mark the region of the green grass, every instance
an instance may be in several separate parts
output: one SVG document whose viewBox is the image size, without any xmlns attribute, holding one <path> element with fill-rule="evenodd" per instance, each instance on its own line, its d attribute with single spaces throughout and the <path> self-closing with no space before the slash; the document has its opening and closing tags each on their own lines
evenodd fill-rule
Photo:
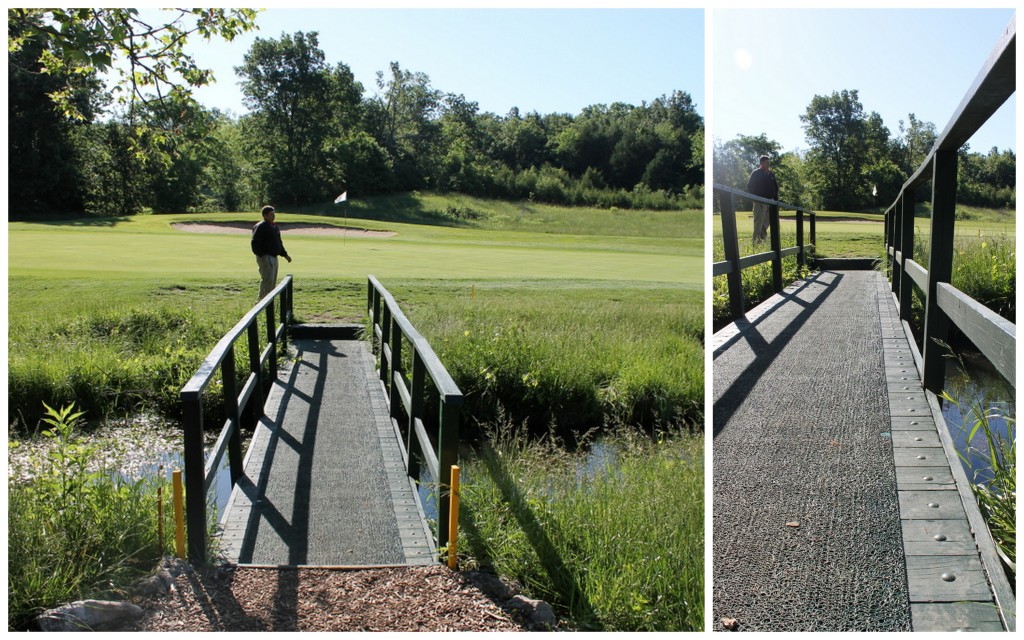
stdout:
<svg viewBox="0 0 1024 640">
<path fill-rule="evenodd" d="M 959 206 L 970 218 L 956 222 L 953 284 L 998 313 L 1013 320 L 1015 316 L 1015 223 L 1011 212 Z M 882 216 L 873 214 L 830 212 L 817 212 L 815 254 L 820 258 L 868 257 L 884 259 L 884 228 Z M 743 271 L 744 294 L 749 304 L 756 304 L 771 295 L 770 265 L 764 264 Z M 728 300 L 724 277 L 714 278 L 713 303 L 713 316 L 717 327 L 728 319 Z M 750 212 L 736 212 L 741 256 L 765 250 L 765 245 L 755 250 L 750 241 L 752 224 Z M 930 237 L 930 219 L 918 217 L 915 222 L 915 256 L 926 256 Z M 715 262 L 723 259 L 721 217 L 715 215 L 713 225 L 713 253 Z M 780 223 L 783 247 L 795 245 L 795 220 L 784 216 Z M 786 258 L 784 262 L 784 277 L 787 282 L 796 277 L 795 258 Z M 809 242 L 809 226 L 805 220 L 805 241 Z"/>
<path fill-rule="evenodd" d="M 966 431 L 967 452 L 957 452 L 970 474 L 971 487 L 998 551 L 1007 567 L 1011 582 L 1015 576 L 1016 546 L 1016 472 L 1015 419 L 1001 410 L 986 406 L 979 400 L 965 409 L 956 398 L 944 391 L 942 399 L 956 405 L 965 420 L 963 427 Z M 1001 435 L 989 424 L 994 420 L 1005 421 L 1008 433 Z M 982 462 L 973 462 L 976 458 Z"/>
<path fill-rule="evenodd" d="M 93 417 L 145 408 L 173 411 L 174 395 L 216 341 L 255 301 L 258 284 L 246 234 L 195 234 L 175 230 L 171 224 L 184 221 L 225 222 L 246 220 L 240 214 L 202 214 L 40 222 L 9 222 L 9 357 L 10 417 L 20 419 L 23 429 L 33 429 L 43 402 L 62 403 L 76 400 Z M 694 305 L 703 279 L 702 242 L 688 234 L 699 228 L 700 212 L 630 212 L 617 237 L 594 233 L 612 228 L 596 221 L 593 229 L 578 220 L 612 219 L 618 213 L 530 206 L 524 211 L 539 211 L 554 229 L 588 229 L 590 233 L 569 234 L 458 228 L 393 221 L 360 221 L 359 226 L 396 232 L 388 238 L 343 238 L 335 236 L 284 236 L 293 261 L 282 270 L 295 276 L 296 315 L 303 321 L 363 320 L 366 274 L 376 274 L 384 284 L 415 278 L 426 289 L 445 282 L 463 290 L 495 283 L 544 282 L 550 298 L 574 300 L 589 290 L 590 306 L 600 306 L 600 296 L 615 289 L 628 296 L 660 287 L 669 305 L 682 297 Z M 343 225 L 345 219 L 281 211 L 279 221 Z M 419 211 L 444 208 L 436 196 L 409 197 L 413 219 Z M 472 201 L 472 206 L 517 211 L 525 208 L 514 204 Z M 659 231 L 658 237 L 630 235 L 646 228 L 645 215 Z M 395 207 L 405 199 L 382 199 L 378 205 Z M 562 312 L 557 322 L 575 322 Z M 531 327 L 539 336 L 549 329 Z M 419 286 L 406 288 L 410 297 Z M 444 295 L 437 304 L 450 304 Z"/>
<path fill-rule="evenodd" d="M 520 581 L 531 596 L 546 599 L 578 628 L 611 631 L 703 631 L 703 451 L 701 437 L 677 434 L 655 442 L 627 430 L 608 436 L 599 443 L 600 456 L 584 448 L 573 453 L 551 442 L 528 439 L 507 424 L 498 424 L 481 453 L 464 461 L 461 499 L 463 536 L 460 540 L 460 566 L 493 567 L 499 574 Z"/>
<path fill-rule="evenodd" d="M 29 479 L 15 478 L 8 481 L 8 617 L 10 629 L 27 629 L 33 617 L 48 608 L 87 597 L 112 599 L 126 597 L 123 586 L 149 572 L 169 548 L 173 530 L 172 507 L 168 485 L 162 493 L 164 539 L 158 536 L 157 486 L 169 484 L 160 479 L 128 479 L 111 470 L 93 468 L 101 451 L 76 439 L 76 422 L 82 417 L 69 406 L 61 410 L 51 410 L 46 419 L 50 428 L 43 434 L 55 441 L 48 458 L 31 471 Z"/>
<path fill-rule="evenodd" d="M 561 430 L 586 430 L 612 418 L 640 425 L 686 425 L 697 430 L 703 427 L 703 320 L 701 292 L 653 283 L 590 282 L 531 280 L 523 282 L 489 281 L 471 285 L 396 280 L 389 288 L 415 326 L 425 335 L 467 397 L 467 410 L 478 420 L 491 420 L 500 406 L 516 421 L 529 421 L 536 432 L 554 424 Z"/>
<path fill-rule="evenodd" d="M 700 437 L 686 434 L 703 428 L 703 215 L 699 212 L 625 212 L 570 209 L 469 200 L 448 201 L 428 194 L 353 203 L 348 225 L 396 232 L 386 239 L 285 235 L 285 243 L 295 260 L 282 270 L 295 276 L 295 312 L 301 322 L 364 321 L 366 275 L 377 275 L 466 390 L 474 424 L 507 413 L 539 425 L 584 430 L 617 423 L 637 444 L 644 439 L 638 426 L 679 434 L 657 445 L 630 445 L 621 457 L 621 473 L 637 479 L 624 484 L 611 479 L 563 489 L 585 520 L 605 516 L 608 505 L 635 505 L 644 519 L 632 525 L 626 510 L 617 506 L 619 533 L 587 542 L 591 550 L 562 567 L 562 581 L 593 566 L 609 577 L 587 591 L 592 614 L 572 613 L 577 620 L 607 628 L 702 628 L 703 502 Z M 90 421 L 151 408 L 173 413 L 176 392 L 214 344 L 254 304 L 259 282 L 246 234 L 192 234 L 172 229 L 172 222 L 254 222 L 255 214 L 188 215 L 9 223 L 9 416 L 22 416 L 22 430 L 33 432 L 43 405 L 78 401 Z M 279 212 L 279 221 L 344 225 L 344 210 L 330 211 Z M 11 494 L 11 518 L 20 519 L 44 493 Z M 535 593 L 546 593 L 531 573 L 558 574 L 542 562 L 521 575 Z M 545 520 L 539 530 L 551 539 L 562 538 L 563 521 Z M 565 467 L 550 466 L 533 477 L 559 483 Z M 83 595 L 106 589 L 91 579 L 74 583 Z M 529 554 L 528 545 L 509 542 L 514 554 Z M 20 529 L 19 545 L 31 542 L 31 529 Z M 136 522 L 148 517 L 132 508 L 126 516 Z M 571 603 L 556 600 L 556 606 L 575 612 Z M 24 515 L 29 528 L 44 524 Z M 61 583 L 75 580 L 55 571 Z"/>
</svg>

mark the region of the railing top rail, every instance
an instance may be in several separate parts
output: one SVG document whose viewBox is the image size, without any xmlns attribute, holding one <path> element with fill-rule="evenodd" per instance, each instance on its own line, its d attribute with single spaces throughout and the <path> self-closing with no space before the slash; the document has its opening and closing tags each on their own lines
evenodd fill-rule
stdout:
<svg viewBox="0 0 1024 640">
<path fill-rule="evenodd" d="M 261 300 L 230 330 L 225 334 L 202 363 L 194 374 L 181 390 L 181 396 L 195 396 L 201 393 L 233 344 L 256 318 L 270 304 L 274 297 L 280 294 L 292 281 L 292 275 L 287 275 L 279 285 Z"/>
<path fill-rule="evenodd" d="M 1015 14 L 1011 19 L 976 78 L 925 159 L 920 166 L 902 187 L 900 192 L 925 183 L 932 178 L 928 170 L 937 151 L 959 150 L 970 138 L 1002 105 L 1015 91 Z"/>
<path fill-rule="evenodd" d="M 412 344 L 415 350 L 419 352 L 425 367 L 426 367 L 435 386 L 446 403 L 453 404 L 461 404 L 464 396 L 427 341 L 413 326 L 401 310 L 397 302 L 390 293 L 379 281 L 374 275 L 367 276 L 373 287 L 379 291 L 382 298 L 391 310 L 392 318 L 400 325 L 403 333 Z"/>
<path fill-rule="evenodd" d="M 781 201 L 760 197 L 741 190 L 737 189 L 718 183 L 713 183 L 713 190 L 728 193 L 742 197 L 749 200 L 777 206 L 781 209 L 798 211 L 802 211 L 813 214 L 816 213 L 812 210 L 802 206 L 790 204 Z"/>
</svg>

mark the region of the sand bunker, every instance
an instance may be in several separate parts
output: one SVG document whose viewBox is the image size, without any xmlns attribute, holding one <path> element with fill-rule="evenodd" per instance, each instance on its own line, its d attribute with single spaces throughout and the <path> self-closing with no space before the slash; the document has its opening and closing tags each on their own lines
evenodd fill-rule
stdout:
<svg viewBox="0 0 1024 640">
<path fill-rule="evenodd" d="M 284 235 L 327 235 L 353 237 L 390 237 L 396 235 L 395 232 L 371 230 L 357 228 L 301 223 L 278 223 L 277 226 Z M 171 225 L 173 229 L 194 233 L 233 233 L 237 234 L 250 233 L 254 224 L 241 222 L 209 223 L 187 222 L 189 223 L 175 223 Z"/>
</svg>

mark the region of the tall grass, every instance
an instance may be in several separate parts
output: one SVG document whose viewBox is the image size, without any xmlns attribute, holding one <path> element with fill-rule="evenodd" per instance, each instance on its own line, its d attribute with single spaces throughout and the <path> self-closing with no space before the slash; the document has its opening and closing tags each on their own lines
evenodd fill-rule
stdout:
<svg viewBox="0 0 1024 640">
<path fill-rule="evenodd" d="M 509 424 L 496 423 L 480 453 L 464 461 L 461 500 L 464 537 L 460 549 L 460 565 L 491 567 L 502 576 L 519 581 L 531 596 L 545 599 L 580 628 L 610 631 L 694 631 L 703 629 L 704 570 L 702 438 L 681 433 L 655 441 L 624 428 L 604 438 L 596 448 L 571 451 L 549 440 L 530 438 Z"/>
<path fill-rule="evenodd" d="M 1015 323 L 1015 276 L 1016 272 L 1015 239 L 1005 235 L 985 236 L 979 233 L 978 237 L 969 237 L 957 236 L 954 249 L 952 284 L 1000 315 Z"/>
<path fill-rule="evenodd" d="M 77 440 L 75 433 L 82 414 L 69 405 L 59 410 L 47 408 L 44 422 L 50 426 L 42 434 L 54 441 L 48 458 L 26 478 L 11 478 L 8 484 L 8 625 L 16 629 L 26 629 L 33 617 L 44 610 L 76 599 L 117 596 L 124 585 L 151 570 L 167 549 L 159 539 L 157 489 L 164 481 L 159 478 L 130 480 L 115 472 L 94 468 L 95 459 L 101 457 L 94 447 Z M 169 541 L 173 527 L 170 492 L 164 490 L 163 527 Z"/>
<path fill-rule="evenodd" d="M 589 283 L 534 282 L 492 283 L 456 287 L 400 282 L 388 286 L 412 322 L 428 340 L 467 397 L 466 413 L 481 421 L 493 420 L 502 406 L 515 421 L 528 421 L 536 432 L 546 430 L 553 422 L 562 431 L 586 429 L 613 419 L 650 427 L 660 423 L 703 429 L 703 324 L 699 292 L 675 287 Z"/>
<path fill-rule="evenodd" d="M 771 262 L 765 262 L 742 270 L 741 274 L 744 308 L 749 309 L 774 295 L 774 287 Z M 713 278 L 712 304 L 714 329 L 719 329 L 730 321 L 728 282 L 726 275 Z M 782 259 L 782 271 L 783 287 L 806 275 L 810 272 L 807 267 L 800 268 L 794 255 Z M 768 242 L 755 246 L 750 238 L 739 239 L 739 250 L 741 257 L 771 250 Z M 725 260 L 724 243 L 721 237 L 715 237 L 712 249 L 714 262 Z M 797 245 L 795 231 L 791 233 L 784 232 L 780 234 L 780 246 L 784 248 Z"/>
<path fill-rule="evenodd" d="M 230 324 L 175 304 L 156 304 L 128 306 L 35 316 L 31 321 L 27 318 L 13 319 L 10 334 L 8 368 L 9 418 L 18 433 L 32 432 L 42 417 L 41 406 L 45 401 L 60 405 L 74 403 L 92 416 L 101 417 L 147 411 L 176 416 L 180 390 Z"/>
<path fill-rule="evenodd" d="M 973 403 L 965 410 L 956 398 L 944 391 L 943 399 L 957 406 L 965 418 L 963 427 L 966 431 L 966 451 L 957 451 L 971 477 L 973 492 L 998 550 L 1010 572 L 1012 581 L 1015 575 L 1016 542 L 1016 456 L 1015 419 L 1002 413 L 996 408 L 983 406 L 980 401 Z M 992 421 L 1003 420 L 1007 426 L 1007 433 L 1003 436 L 992 427 Z"/>
</svg>

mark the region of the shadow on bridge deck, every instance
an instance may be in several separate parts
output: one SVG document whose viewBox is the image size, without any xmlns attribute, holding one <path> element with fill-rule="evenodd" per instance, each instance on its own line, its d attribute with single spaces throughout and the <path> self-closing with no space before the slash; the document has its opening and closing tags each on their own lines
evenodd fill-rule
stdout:
<svg viewBox="0 0 1024 640">
<path fill-rule="evenodd" d="M 304 339 L 293 342 L 298 353 L 273 387 L 245 459 L 245 473 L 234 490 L 222 519 L 221 554 L 229 563 L 282 566 L 384 566 L 434 563 L 437 556 L 413 487 L 407 477 L 368 344 L 359 340 Z"/>
</svg>

